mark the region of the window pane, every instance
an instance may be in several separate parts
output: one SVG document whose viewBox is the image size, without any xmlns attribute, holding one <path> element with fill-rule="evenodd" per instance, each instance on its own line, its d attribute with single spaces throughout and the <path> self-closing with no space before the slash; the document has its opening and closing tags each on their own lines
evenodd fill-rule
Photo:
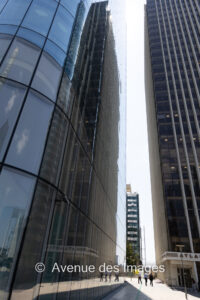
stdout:
<svg viewBox="0 0 200 300">
<path fill-rule="evenodd" d="M 62 264 L 63 251 L 64 245 L 65 232 L 64 232 L 63 228 L 66 228 L 68 221 L 68 205 L 64 202 L 59 201 L 55 205 L 54 209 L 54 213 L 51 225 L 50 233 L 48 243 L 46 250 L 45 260 L 44 264 L 47 266 L 43 275 L 40 288 L 38 300 L 44 300 L 43 296 L 45 295 L 47 286 L 46 283 L 52 283 L 48 285 L 48 300 L 55 300 L 55 291 L 57 291 L 59 279 L 59 272 L 52 272 L 52 262 L 58 262 L 58 264 Z M 63 299 L 67 299 L 67 297 L 63 297 Z M 55 249 L 60 249 L 56 252 Z M 65 291 L 63 294 L 65 295 Z"/>
<path fill-rule="evenodd" d="M 3 33 L 14 35 L 15 34 L 18 27 L 13 25 L 0 25 L 0 32 Z"/>
<path fill-rule="evenodd" d="M 45 39 L 43 36 L 31 30 L 29 30 L 24 28 L 20 28 L 17 33 L 17 36 L 21 37 L 40 47 L 41 48 L 43 47 Z"/>
<path fill-rule="evenodd" d="M 37 283 L 38 272 L 33 272 L 34 267 L 36 263 L 42 261 L 41 253 L 42 253 L 45 240 L 45 236 L 48 225 L 48 220 L 52 218 L 50 210 L 53 200 L 55 196 L 56 192 L 51 186 L 43 182 L 39 181 L 36 186 L 35 193 L 27 227 L 23 245 L 22 249 L 15 278 L 14 286 L 12 290 L 12 294 L 11 299 L 28 300 L 32 300 L 37 298 L 35 293 L 35 297 L 33 297 Z M 49 295 L 47 294 L 47 300 Z"/>
<path fill-rule="evenodd" d="M 8 0 L 1 0 L 0 5 L 0 13 L 1 11 L 4 7 Z"/>
<path fill-rule="evenodd" d="M 0 299 L 7 299 L 6 294 L 9 289 L 8 285 L 9 279 L 13 270 L 14 266 L 14 261 L 16 257 L 25 225 L 28 212 L 32 197 L 35 181 L 34 179 L 28 176 L 22 176 L 21 173 L 12 172 L 4 168 L 0 176 L 0 243 L 1 254 L 0 275 Z"/>
<path fill-rule="evenodd" d="M 46 150 L 45 148 L 44 156 L 40 171 L 40 177 L 42 177 L 46 179 L 50 182 L 56 185 L 59 179 L 60 171 L 61 166 L 62 162 L 63 153 L 65 148 L 66 139 L 68 131 L 68 121 L 65 117 L 63 113 L 60 109 L 55 109 L 54 114 L 51 125 L 50 131 L 46 145 Z"/>
<path fill-rule="evenodd" d="M 32 4 L 28 11 L 28 12 L 22 24 L 22 25 L 40 33 L 46 36 L 48 31 L 54 14 L 57 6 L 56 2 L 52 0 L 34 0 Z"/>
<path fill-rule="evenodd" d="M 61 0 L 61 4 L 65 7 L 74 15 L 76 15 L 76 13 L 77 7 L 80 1 L 81 0 L 72 0 L 74 1 L 70 0 Z"/>
<path fill-rule="evenodd" d="M 7 55 L 3 62 L 3 63 L 0 69 L 0 73 L 3 77 L 7 77 L 18 81 L 28 85 L 29 83 L 34 69 L 38 58 L 39 57 L 40 49 L 27 41 L 17 38 L 16 38 L 11 46 Z"/>
<path fill-rule="evenodd" d="M 60 47 L 59 47 L 53 42 L 49 40 L 47 40 L 45 45 L 44 50 L 45 51 L 51 55 L 62 67 L 64 64 L 64 62 L 66 57 L 66 53 L 63 51 L 62 51 Z"/>
<path fill-rule="evenodd" d="M 10 45 L 11 39 L 12 39 L 11 36 L 6 35 L 2 34 L 0 34 L 0 62 L 5 54 L 6 50 L 7 50 L 9 45 Z"/>
<path fill-rule="evenodd" d="M 3 156 L 5 151 L 11 134 L 17 118 L 19 111 L 21 107 L 24 96 L 26 91 L 25 88 L 20 85 L 17 85 L 11 82 L 3 80 L 0 80 L 0 162 L 3 158 Z"/>
<path fill-rule="evenodd" d="M 49 40 L 50 39 L 60 46 L 64 51 L 67 51 L 67 49 L 70 37 L 73 24 L 73 17 L 61 6 L 59 6 L 58 10 L 53 23 L 49 36 Z"/>
<path fill-rule="evenodd" d="M 70 81 L 67 76 L 66 73 L 63 73 L 62 79 L 59 91 L 57 103 L 69 117 L 70 119 L 73 104 L 74 102 L 75 92 Z"/>
<path fill-rule="evenodd" d="M 60 80 L 62 69 L 58 63 L 50 56 L 47 54 L 43 54 L 40 60 L 32 85 L 32 87 L 39 91 L 54 101 L 55 101 Z"/>
<path fill-rule="evenodd" d="M 27 98 L 25 106 L 22 112 L 22 114 L 14 136 L 6 159 L 6 163 L 10 164 L 15 166 L 30 171 L 28 172 L 37 173 L 39 168 L 44 148 L 47 133 L 52 112 L 53 106 L 50 102 L 44 99 L 37 94 L 30 92 Z"/>
<path fill-rule="evenodd" d="M 9 0 L 5 7 L 0 15 L 0 24 L 8 24 L 19 25 L 22 20 L 27 9 L 31 1 L 32 0 L 25 0 L 27 1 L 21 0 Z"/>
</svg>

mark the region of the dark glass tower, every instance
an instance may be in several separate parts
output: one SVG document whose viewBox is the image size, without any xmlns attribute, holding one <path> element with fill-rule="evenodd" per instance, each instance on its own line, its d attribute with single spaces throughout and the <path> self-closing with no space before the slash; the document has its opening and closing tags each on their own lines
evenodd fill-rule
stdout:
<svg viewBox="0 0 200 300">
<path fill-rule="evenodd" d="M 200 58 L 199 45 L 200 38 L 199 32 L 200 9 L 198 0 L 166 0 L 160 1 L 148 0 L 146 7 L 146 96 L 149 135 L 150 155 L 152 179 L 152 189 L 155 233 L 155 241 L 157 262 L 165 262 L 167 270 L 163 277 L 169 284 L 178 285 L 183 285 L 183 275 L 181 261 L 181 251 L 192 254 L 184 256 L 184 265 L 186 280 L 190 286 L 192 276 L 197 283 L 200 278 L 199 256 L 194 254 L 200 253 L 200 71 L 199 62 Z"/>
<path fill-rule="evenodd" d="M 104 263 L 113 264 L 125 262 L 125 187 L 124 171 L 119 150 L 120 138 L 119 126 L 124 127 L 124 121 L 119 108 L 124 105 L 121 100 L 119 71 L 112 26 L 106 1 L 90 5 L 90 1 L 68 0 L 1 0 L 0 5 L 0 227 L 0 299 L 74 299 L 99 299 L 116 286 L 99 282 L 98 266 Z M 94 265 L 97 270 L 93 273 L 52 271 L 54 263 L 65 265 Z M 35 265 L 39 262 L 45 263 L 46 268 L 44 272 L 36 272 Z"/>
</svg>

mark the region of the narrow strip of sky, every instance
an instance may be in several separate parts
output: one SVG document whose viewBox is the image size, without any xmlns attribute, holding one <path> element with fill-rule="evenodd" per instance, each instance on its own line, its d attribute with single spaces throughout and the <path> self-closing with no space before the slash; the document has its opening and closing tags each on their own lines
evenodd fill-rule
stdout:
<svg viewBox="0 0 200 300">
<path fill-rule="evenodd" d="M 154 263 L 155 261 L 154 239 L 153 228 L 152 205 L 150 181 L 148 146 L 147 130 L 146 109 L 145 98 L 144 75 L 144 8 L 145 0 L 127 0 L 126 6 L 127 8 L 126 16 L 127 26 L 127 183 L 131 183 L 133 192 L 138 192 L 140 197 L 140 212 L 141 228 L 145 227 L 146 245 L 146 253 L 147 263 Z"/>
</svg>

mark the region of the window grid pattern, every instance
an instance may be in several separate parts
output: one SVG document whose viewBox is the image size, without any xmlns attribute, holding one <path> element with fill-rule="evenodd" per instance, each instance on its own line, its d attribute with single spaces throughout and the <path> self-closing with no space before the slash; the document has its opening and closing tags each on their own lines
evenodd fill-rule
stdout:
<svg viewBox="0 0 200 300">
<path fill-rule="evenodd" d="M 127 213 L 126 211 L 127 219 L 127 241 L 132 245 L 134 253 L 137 253 L 139 256 L 140 258 L 140 225 L 139 206 L 139 195 L 135 193 L 136 194 L 131 195 L 127 193 L 126 199 L 127 207 Z"/>
<path fill-rule="evenodd" d="M 18 243 L 10 243 L 7 236 L 1 250 L 3 261 L 3 269 L 7 268 L 7 273 L 1 273 L 0 282 L 2 289 L 0 296 L 2 300 L 15 298 L 20 287 L 22 299 L 28 286 L 31 289 L 27 299 L 32 299 L 33 293 L 40 298 L 44 293 L 44 287 L 51 282 L 52 293 L 48 297 L 54 297 L 53 290 L 63 290 L 62 282 L 67 282 L 65 294 L 66 299 L 80 299 L 86 293 L 93 299 L 108 292 L 113 286 L 104 287 L 98 286 L 91 291 L 87 290 L 88 281 L 92 274 L 52 274 L 50 267 L 53 261 L 68 264 L 98 265 L 104 262 L 116 263 L 116 248 L 119 248 L 119 259 L 123 260 L 125 256 L 125 226 L 125 204 L 121 216 L 117 215 L 117 169 L 113 158 L 117 159 L 117 144 L 109 148 L 109 142 L 106 148 L 96 134 L 98 129 L 97 124 L 102 122 L 99 116 L 101 82 L 106 41 L 108 29 L 106 3 L 92 5 L 88 14 L 88 7 L 84 2 L 74 1 L 75 6 L 69 7 L 70 1 L 27 1 L 27 6 L 17 19 L 11 15 L 9 25 L 4 22 L 5 9 L 14 2 L 9 0 L 0 9 L 0 39 L 4 40 L 5 47 L 0 54 L 0 95 L 6 95 L 7 103 L 3 107 L 2 123 L 0 123 L 0 137 L 5 144 L 0 144 L 0 165 L 1 169 L 0 180 L 0 189 L 5 184 L 5 191 L 11 189 L 9 203 L 15 193 L 20 193 L 14 183 L 13 191 L 8 181 L 2 179 L 6 171 L 15 183 L 21 188 L 24 201 L 19 209 L 8 210 L 5 204 L 5 209 L 10 219 L 10 236 L 14 241 L 18 239 Z M 96 143 L 100 143 L 98 147 L 109 151 L 106 163 L 111 171 L 103 174 L 102 157 L 96 150 Z M 65 45 L 60 43 L 59 32 L 54 26 L 60 26 L 61 20 L 67 20 L 62 16 L 68 16 L 68 20 L 62 31 L 66 33 Z M 39 261 L 43 261 L 48 267 L 44 275 L 32 272 L 32 267 Z M 41 15 L 50 13 L 47 17 L 48 21 L 40 27 L 35 21 L 36 12 Z M 80 283 L 80 290 L 74 291 L 67 287 L 71 280 L 80 282 L 80 279 L 86 279 Z M 117 117 L 113 115 L 114 124 L 108 132 L 110 136 L 117 135 L 118 121 Z M 83 62 L 86 40 L 90 49 L 86 56 L 94 59 L 87 65 L 88 58 Z M 117 233 L 116 223 L 120 224 L 121 236 L 120 244 L 116 245 Z M 29 193 L 21 187 L 25 183 L 30 186 Z M 87 93 L 88 103 L 85 102 L 86 96 L 87 82 L 91 82 Z M 88 73 L 83 81 L 85 85 L 81 85 L 84 71 Z M 117 75 L 117 61 L 112 62 Z M 92 31 L 88 32 L 87 23 L 91 23 Z M 114 53 L 114 43 L 112 39 L 110 47 Z M 27 60 L 27 49 L 32 58 Z M 96 34 L 96 45 L 92 42 Z M 41 282 L 41 287 L 37 288 L 37 282 Z M 89 81 L 87 76 L 92 67 Z M 48 2 L 48 10 L 43 9 Z M 97 271 L 92 277 L 99 276 Z M 115 183 L 110 184 L 114 177 Z"/>
<path fill-rule="evenodd" d="M 200 57 L 199 46 L 199 11 L 197 1 L 159 1 L 149 0 L 146 7 L 151 61 L 156 113 L 163 186 L 163 192 L 165 200 L 165 207 L 168 225 L 168 238 L 170 251 L 176 251 L 176 244 L 185 244 L 184 252 L 200 252 L 200 162 L 200 73 L 199 61 Z"/>
</svg>

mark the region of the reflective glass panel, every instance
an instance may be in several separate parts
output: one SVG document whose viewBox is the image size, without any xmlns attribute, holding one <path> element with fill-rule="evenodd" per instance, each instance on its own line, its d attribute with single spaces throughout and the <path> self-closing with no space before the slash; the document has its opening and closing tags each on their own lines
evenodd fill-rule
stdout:
<svg viewBox="0 0 200 300">
<path fill-rule="evenodd" d="M 21 37 L 40 47 L 41 48 L 42 48 L 45 40 L 45 38 L 41 35 L 31 30 L 26 29 L 21 27 L 18 31 L 17 34 L 17 36 Z"/>
<path fill-rule="evenodd" d="M 3 63 L 0 69 L 0 74 L 4 77 L 10 78 L 28 85 L 29 83 L 34 69 L 38 58 L 39 57 L 40 49 L 36 46 L 32 44 L 27 41 L 17 38 L 13 41 L 13 42 Z"/>
<path fill-rule="evenodd" d="M 79 47 L 81 48 L 80 42 L 82 31 L 85 15 L 85 13 L 86 9 L 84 3 L 83 5 L 83 1 L 79 6 L 75 20 L 74 26 L 73 28 L 71 40 L 67 55 L 66 66 L 65 65 L 66 71 L 70 79 L 72 79 L 74 72 L 75 65 L 78 53 Z"/>
<path fill-rule="evenodd" d="M 76 14 L 78 3 L 79 5 L 80 0 L 72 0 L 74 1 L 70 0 L 61 0 L 61 4 L 66 8 L 74 15 Z"/>
<path fill-rule="evenodd" d="M 51 22 L 57 6 L 56 2 L 52 0 L 34 0 L 30 7 L 22 24 L 22 26 L 29 28 L 42 34 L 46 36 L 48 32 Z"/>
<path fill-rule="evenodd" d="M 28 212 L 32 197 L 35 181 L 34 179 L 28 176 L 24 176 L 20 173 L 12 172 L 7 169 L 3 169 L 0 176 L 0 228 L 1 226 L 0 235 L 0 250 L 1 254 L 0 275 L 0 299 L 2 300 L 7 299 L 6 295 L 9 288 L 10 277 L 13 271 L 14 267 L 14 261 L 16 257 L 20 244 L 25 225 Z"/>
<path fill-rule="evenodd" d="M 44 50 L 48 53 L 62 66 L 64 65 L 64 63 L 66 56 L 65 52 L 60 49 L 60 47 L 59 47 L 53 42 L 49 40 L 48 39 L 45 45 Z"/>
<path fill-rule="evenodd" d="M 21 22 L 28 7 L 31 2 L 31 0 L 25 0 L 27 1 L 21 0 L 9 0 L 0 15 L 0 24 L 8 24 L 19 25 Z"/>
<path fill-rule="evenodd" d="M 64 111 L 70 118 L 73 102 L 74 102 L 74 98 L 75 92 L 72 86 L 72 84 L 68 78 L 66 74 L 67 73 L 63 73 L 62 80 L 60 87 L 59 92 L 57 103 Z"/>
<path fill-rule="evenodd" d="M 53 41 L 65 51 L 67 51 L 69 41 L 73 24 L 74 19 L 73 18 L 62 6 L 59 6 L 58 10 L 55 17 L 52 27 L 50 31 L 49 38 L 50 39 Z"/>
<path fill-rule="evenodd" d="M 54 101 L 56 100 L 57 92 L 59 84 L 62 71 L 62 69 L 58 63 L 49 55 L 47 54 L 43 54 L 41 58 L 35 75 L 33 80 L 32 87 L 37 90 L 39 91 Z"/>
<path fill-rule="evenodd" d="M 0 5 L 0 13 L 1 11 L 4 7 L 8 0 L 1 0 Z"/>
<path fill-rule="evenodd" d="M 37 173 L 39 168 L 43 152 L 50 120 L 53 107 L 51 103 L 43 98 L 37 94 L 30 92 L 27 98 L 25 106 L 23 110 L 8 153 L 6 160 L 6 164 L 7 163 L 26 170 L 33 173 Z"/>
<path fill-rule="evenodd" d="M 11 25 L 0 25 L 0 33 L 3 33 L 10 34 L 14 35 L 17 29 L 17 26 Z"/>
<path fill-rule="evenodd" d="M 67 228 L 68 224 L 68 217 L 67 219 L 68 211 L 68 205 L 64 202 L 59 200 L 58 198 L 55 205 L 53 215 L 50 232 L 46 253 L 45 260 L 45 264 L 47 267 L 43 275 L 40 290 L 39 300 L 44 300 L 44 295 L 48 286 L 48 300 L 55 300 L 55 289 L 57 292 L 59 277 L 59 272 L 52 272 L 52 263 L 57 262 L 60 264 L 62 263 L 63 252 L 64 244 L 65 232 L 62 228 Z M 47 283 L 51 283 L 50 285 Z"/>
<path fill-rule="evenodd" d="M 10 44 L 12 38 L 10 38 L 12 37 L 7 35 L 1 34 L 0 35 L 0 61 L 1 61 Z"/>
<path fill-rule="evenodd" d="M 57 184 L 59 178 L 62 161 L 63 154 L 65 147 L 66 139 L 68 132 L 68 121 L 61 110 L 59 109 L 55 109 L 49 133 L 43 160 L 42 163 L 40 171 L 40 176 L 46 179 L 50 182 L 54 184 Z"/>
<path fill-rule="evenodd" d="M 26 91 L 24 87 L 8 81 L 4 80 L 0 80 L 0 161 L 2 160 L 10 137 L 17 118 L 19 111 L 21 107 L 24 96 Z"/>
<path fill-rule="evenodd" d="M 29 222 L 28 222 L 23 244 L 15 278 L 11 299 L 28 300 L 33 300 L 33 298 L 36 300 L 36 292 L 34 298 L 33 296 L 37 285 L 38 275 L 40 275 L 36 272 L 32 272 L 36 263 L 41 261 L 44 259 L 41 257 L 45 241 L 46 230 L 49 234 L 48 221 L 52 219 L 52 214 L 50 209 L 55 195 L 55 190 L 49 185 L 39 180 L 35 189 L 35 193 L 31 210 L 29 217 Z M 48 299 L 48 293 L 46 298 Z"/>
</svg>

